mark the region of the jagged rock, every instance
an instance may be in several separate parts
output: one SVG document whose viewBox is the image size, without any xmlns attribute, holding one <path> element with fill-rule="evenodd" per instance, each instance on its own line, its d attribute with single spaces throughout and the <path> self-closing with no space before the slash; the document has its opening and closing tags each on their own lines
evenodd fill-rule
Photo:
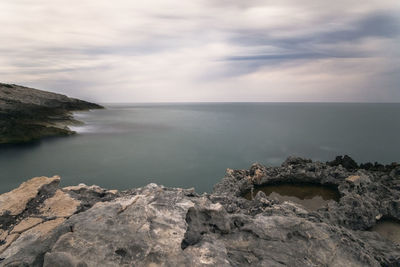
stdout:
<svg viewBox="0 0 400 267">
<path fill-rule="evenodd" d="M 192 189 L 167 188 L 153 184 L 140 188 L 114 193 L 96 186 L 81 185 L 59 189 L 54 188 L 45 195 L 40 189 L 34 199 L 42 199 L 26 206 L 25 211 L 33 208 L 33 212 L 22 212 L 17 223 L 9 224 L 0 234 L 3 241 L 0 253 L 0 266 L 198 266 L 400 266 L 400 245 L 392 242 L 369 230 L 379 219 L 388 217 L 400 219 L 400 204 L 397 173 L 377 172 L 355 169 L 350 171 L 341 166 L 333 166 L 299 158 L 289 158 L 281 167 L 266 167 L 256 163 L 248 170 L 227 170 L 226 176 L 216 185 L 212 194 L 199 195 Z M 336 187 L 341 196 L 339 202 L 331 202 L 321 209 L 311 212 L 300 205 L 289 201 L 280 202 L 259 191 L 251 201 L 240 197 L 254 186 L 281 182 L 312 182 Z"/>
<path fill-rule="evenodd" d="M 354 170 L 359 168 L 358 164 L 350 157 L 347 155 L 343 155 L 345 156 L 338 156 L 332 161 L 327 163 L 328 165 L 333 166 L 337 166 L 341 165 L 348 170 Z"/>
<path fill-rule="evenodd" d="M 45 255 L 45 266 L 50 266 L 46 262 L 57 262 L 59 258 L 66 255 L 70 258 L 83 262 L 89 266 L 101 265 L 106 266 L 146 266 L 162 262 L 166 265 L 182 264 L 186 261 L 182 254 L 181 243 L 186 230 L 185 218 L 187 210 L 195 204 L 185 197 L 184 190 L 171 190 L 153 185 L 149 185 L 130 196 L 119 198 L 113 201 L 97 204 L 87 211 L 71 217 L 68 223 L 73 229 L 73 231 L 61 237 L 55 244 L 51 252 Z"/>
<path fill-rule="evenodd" d="M 22 250 L 30 251 L 23 255 L 23 262 L 29 262 L 30 264 L 37 265 L 36 261 L 43 262 L 43 255 L 36 253 L 42 248 L 52 245 L 56 240 L 51 234 L 58 227 L 67 219 L 72 215 L 81 211 L 89 208 L 94 204 L 106 200 L 110 200 L 112 196 L 116 197 L 117 194 L 109 192 L 96 186 L 87 187 L 82 185 L 79 189 L 84 193 L 78 197 L 77 193 L 72 190 L 77 188 L 57 189 L 61 178 L 55 175 L 53 178 L 41 177 L 34 178 L 22 184 L 16 189 L 10 192 L 0 195 L 0 266 L 4 265 L 1 259 L 12 258 Z M 17 261 L 12 263 L 11 266 L 18 266 Z M 86 200 L 90 194 L 90 201 Z"/>
<path fill-rule="evenodd" d="M 54 229 L 66 220 L 63 218 L 57 218 L 59 219 L 50 220 L 42 223 L 26 231 L 21 234 L 9 244 L 9 246 L 6 251 L 3 252 L 0 257 L 9 258 L 16 254 L 20 252 L 22 248 L 28 247 L 41 241 L 47 237 Z M 9 236 L 15 235 L 14 233 Z"/>
</svg>

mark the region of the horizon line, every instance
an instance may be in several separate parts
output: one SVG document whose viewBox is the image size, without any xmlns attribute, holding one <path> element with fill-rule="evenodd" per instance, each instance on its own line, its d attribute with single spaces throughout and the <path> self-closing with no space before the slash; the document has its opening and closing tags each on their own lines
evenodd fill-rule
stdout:
<svg viewBox="0 0 400 267">
<path fill-rule="evenodd" d="M 363 102 L 339 101 L 185 101 L 187 102 L 181 101 L 156 101 L 152 102 L 96 102 L 102 104 L 236 104 L 234 103 L 241 104 L 239 103 L 248 104 L 264 104 L 262 103 L 269 104 L 400 104 L 400 102 L 377 102 L 367 101 Z"/>
</svg>

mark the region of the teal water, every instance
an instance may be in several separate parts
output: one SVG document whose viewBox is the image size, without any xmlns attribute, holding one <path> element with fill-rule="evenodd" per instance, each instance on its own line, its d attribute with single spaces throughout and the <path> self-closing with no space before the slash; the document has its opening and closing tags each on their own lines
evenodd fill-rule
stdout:
<svg viewBox="0 0 400 267">
<path fill-rule="evenodd" d="M 198 193 L 212 190 L 212 186 L 224 176 L 226 168 L 247 168 L 254 162 L 278 166 L 288 155 L 296 155 L 324 161 L 333 159 L 336 155 L 347 154 L 359 162 L 376 161 L 387 163 L 400 160 L 400 104 L 352 104 L 268 103 L 200 103 L 198 104 L 142 104 L 108 105 L 107 109 L 77 113 L 77 118 L 85 122 L 85 126 L 76 128 L 79 134 L 71 137 L 49 139 L 30 145 L 0 147 L 0 192 L 8 191 L 31 177 L 61 175 L 63 185 L 72 185 L 82 183 L 95 184 L 112 189 L 125 189 L 142 186 L 152 182 L 174 187 L 195 187 Z"/>
</svg>

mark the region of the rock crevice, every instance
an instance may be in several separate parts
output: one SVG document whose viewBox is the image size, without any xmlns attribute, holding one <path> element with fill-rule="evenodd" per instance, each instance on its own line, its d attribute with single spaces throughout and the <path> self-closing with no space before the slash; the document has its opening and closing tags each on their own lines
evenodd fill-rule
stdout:
<svg viewBox="0 0 400 267">
<path fill-rule="evenodd" d="M 192 189 L 168 188 L 154 184 L 140 188 L 123 191 L 108 190 L 95 186 L 82 185 L 58 188 L 59 178 L 35 178 L 21 185 L 18 189 L 0 196 L 0 266 L 400 266 L 400 245 L 370 230 L 380 220 L 388 217 L 400 219 L 400 179 L 398 167 L 390 169 L 368 170 L 357 168 L 348 169 L 343 166 L 310 161 L 306 159 L 291 157 L 279 167 L 266 167 L 256 163 L 248 170 L 227 170 L 226 176 L 216 184 L 212 193 L 199 195 Z M 253 187 L 273 183 L 294 183 L 328 184 L 336 186 L 341 196 L 338 202 L 333 201 L 311 212 L 299 204 L 288 201 L 280 201 L 269 197 L 260 191 L 249 201 L 242 195 Z"/>
</svg>

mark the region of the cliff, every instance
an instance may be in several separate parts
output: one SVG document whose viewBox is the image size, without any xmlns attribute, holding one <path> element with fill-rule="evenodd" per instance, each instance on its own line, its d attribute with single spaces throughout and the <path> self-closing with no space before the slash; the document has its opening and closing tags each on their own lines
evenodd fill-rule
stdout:
<svg viewBox="0 0 400 267">
<path fill-rule="evenodd" d="M 369 230 L 383 218 L 400 219 L 400 166 L 394 164 L 383 171 L 374 171 L 356 168 L 347 169 L 337 162 L 327 164 L 300 158 L 290 157 L 279 167 L 266 167 L 256 163 L 247 170 L 227 170 L 226 176 L 217 184 L 211 194 L 197 194 L 194 189 L 168 188 L 154 184 L 140 188 L 123 191 L 108 190 L 95 186 L 80 185 L 59 188 L 60 177 L 40 177 L 29 180 L 13 191 L 0 196 L 0 266 L 7 266 L 400 266 L 400 245 Z M 311 211 L 301 205 L 288 201 L 281 201 L 268 197 L 262 192 L 257 193 L 251 201 L 241 197 L 258 186 L 279 183 L 310 183 L 334 187 L 340 195 L 338 202 L 332 201 L 317 210 Z"/>
<path fill-rule="evenodd" d="M 71 115 L 71 111 L 95 109 L 103 108 L 102 106 L 92 103 L 68 97 L 63 95 L 15 85 L 0 83 L 0 144 L 11 143 L 27 142 L 44 137 L 73 134 L 74 132 L 68 129 L 67 125 L 77 123 Z"/>
</svg>

